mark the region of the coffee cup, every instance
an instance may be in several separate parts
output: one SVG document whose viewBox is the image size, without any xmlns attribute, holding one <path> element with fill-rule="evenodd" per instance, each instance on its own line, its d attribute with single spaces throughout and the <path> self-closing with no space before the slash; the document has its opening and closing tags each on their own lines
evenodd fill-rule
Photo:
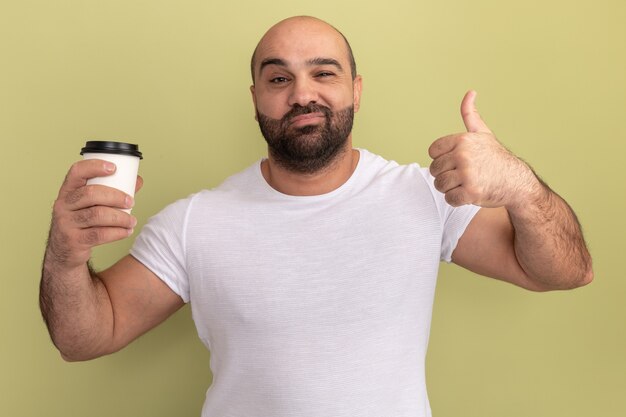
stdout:
<svg viewBox="0 0 626 417">
<path fill-rule="evenodd" d="M 119 189 L 134 198 L 136 182 L 140 159 L 144 158 L 139 150 L 138 145 L 121 142 L 105 141 L 87 141 L 85 147 L 82 148 L 80 153 L 84 159 L 102 159 L 113 163 L 117 166 L 114 174 L 108 176 L 91 178 L 87 182 L 87 184 L 99 184 Z M 130 209 L 124 211 L 130 214 Z"/>
</svg>

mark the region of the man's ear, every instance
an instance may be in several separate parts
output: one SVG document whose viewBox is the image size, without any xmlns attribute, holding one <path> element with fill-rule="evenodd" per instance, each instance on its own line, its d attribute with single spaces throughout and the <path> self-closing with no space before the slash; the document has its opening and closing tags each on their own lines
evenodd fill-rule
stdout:
<svg viewBox="0 0 626 417">
<path fill-rule="evenodd" d="M 253 85 L 250 86 L 250 90 L 252 97 L 255 111 L 255 115 L 254 117 L 257 122 L 258 120 L 257 113 L 256 109 L 257 107 L 255 91 L 255 86 Z"/>
<path fill-rule="evenodd" d="M 354 112 L 358 112 L 358 111 L 360 107 L 360 103 L 362 88 L 362 79 L 361 75 L 357 75 L 353 82 L 353 94 Z"/>
</svg>

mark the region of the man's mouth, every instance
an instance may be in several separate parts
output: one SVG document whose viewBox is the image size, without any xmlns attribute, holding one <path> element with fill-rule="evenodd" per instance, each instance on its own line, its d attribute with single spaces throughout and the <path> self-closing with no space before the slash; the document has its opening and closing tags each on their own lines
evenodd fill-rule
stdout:
<svg viewBox="0 0 626 417">
<path fill-rule="evenodd" d="M 297 127 L 312 124 L 316 124 L 321 122 L 325 120 L 325 115 L 320 112 L 309 113 L 303 114 L 293 117 L 289 120 L 289 125 Z"/>
</svg>

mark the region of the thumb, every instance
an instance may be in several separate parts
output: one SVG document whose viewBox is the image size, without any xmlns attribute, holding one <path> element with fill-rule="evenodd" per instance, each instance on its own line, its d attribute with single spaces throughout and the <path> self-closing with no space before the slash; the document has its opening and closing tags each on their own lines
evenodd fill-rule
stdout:
<svg viewBox="0 0 626 417">
<path fill-rule="evenodd" d="M 136 193 L 143 187 L 143 183 L 144 183 L 143 179 L 141 176 L 137 175 L 137 178 L 135 188 L 135 193 Z"/>
<path fill-rule="evenodd" d="M 461 114 L 466 128 L 468 132 L 485 132 L 492 133 L 491 131 L 482 119 L 475 105 L 475 101 L 477 94 L 475 90 L 470 90 L 465 95 L 461 104 Z"/>
</svg>

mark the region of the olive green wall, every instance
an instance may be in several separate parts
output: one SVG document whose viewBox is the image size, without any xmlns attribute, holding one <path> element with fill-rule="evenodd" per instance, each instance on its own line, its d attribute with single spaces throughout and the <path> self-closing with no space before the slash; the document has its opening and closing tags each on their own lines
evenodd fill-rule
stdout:
<svg viewBox="0 0 626 417">
<path fill-rule="evenodd" d="M 438 289 L 427 369 L 430 396 L 435 417 L 624 416 L 626 381 L 626 280 L 623 273 L 626 196 L 623 157 L 626 151 L 626 6 L 623 0 L 552 0 L 329 1 L 305 2 L 283 1 L 85 1 L 7 0 L 0 2 L 0 75 L 1 205 L 0 406 L 1 416 L 198 416 L 209 381 L 208 353 L 197 339 L 188 307 L 120 353 L 86 363 L 64 363 L 49 341 L 37 304 L 39 273 L 52 203 L 66 171 L 86 139 L 117 139 L 139 143 L 146 156 L 140 169 L 146 181 L 134 212 L 142 223 L 167 203 L 204 187 L 211 187 L 263 155 L 265 149 L 253 117 L 249 87 L 249 57 L 259 37 L 273 23 L 292 14 L 311 14 L 325 19 L 340 28 L 351 41 L 364 82 L 362 107 L 356 118 L 355 144 L 401 162 L 429 163 L 427 148 L 435 138 L 464 129 L 458 110 L 464 91 L 477 88 L 479 111 L 506 146 L 531 163 L 544 179 L 573 205 L 583 225 L 595 262 L 596 282 L 573 292 L 536 294 L 467 273 L 454 266 L 443 266 Z M 96 249 L 95 266 L 103 268 L 127 252 L 131 240 Z"/>
</svg>

